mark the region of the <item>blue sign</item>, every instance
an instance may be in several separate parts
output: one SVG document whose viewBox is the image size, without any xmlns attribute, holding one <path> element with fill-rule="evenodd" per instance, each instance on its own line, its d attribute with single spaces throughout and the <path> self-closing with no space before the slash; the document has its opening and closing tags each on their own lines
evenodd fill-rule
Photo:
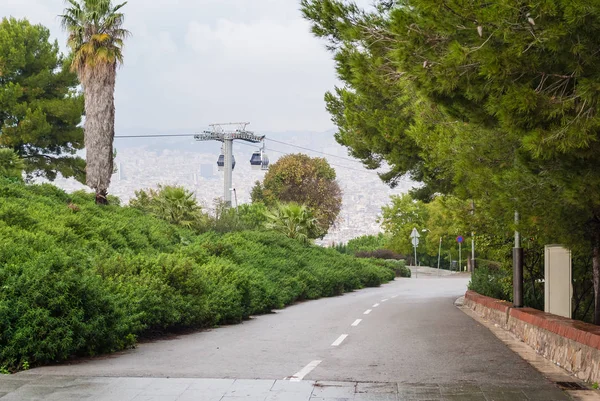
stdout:
<svg viewBox="0 0 600 401">
<path fill-rule="evenodd" d="M 464 240 L 465 239 L 461 236 L 458 236 L 456 239 L 458 243 L 462 243 Z"/>
</svg>

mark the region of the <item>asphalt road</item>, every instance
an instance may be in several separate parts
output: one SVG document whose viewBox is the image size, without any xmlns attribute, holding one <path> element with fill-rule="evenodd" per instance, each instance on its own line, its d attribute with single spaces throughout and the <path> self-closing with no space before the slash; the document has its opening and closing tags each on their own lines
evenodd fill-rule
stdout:
<svg viewBox="0 0 600 401">
<path fill-rule="evenodd" d="M 139 345 L 136 349 L 70 364 L 32 369 L 24 374 L 99 377 L 155 377 L 202 378 L 323 380 L 336 381 L 455 384 L 460 382 L 504 386 L 552 386 L 541 374 L 512 352 L 489 331 L 454 306 L 454 300 L 464 294 L 468 281 L 466 276 L 428 276 L 421 273 L 418 279 L 398 279 L 381 287 L 361 290 L 338 297 L 300 303 L 268 315 L 256 317 L 240 325 L 228 326 Z"/>
</svg>

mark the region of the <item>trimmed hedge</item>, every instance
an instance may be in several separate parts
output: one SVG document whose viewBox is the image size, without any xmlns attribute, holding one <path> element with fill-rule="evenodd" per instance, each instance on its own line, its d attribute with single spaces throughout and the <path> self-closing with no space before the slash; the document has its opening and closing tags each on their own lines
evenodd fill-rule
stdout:
<svg viewBox="0 0 600 401">
<path fill-rule="evenodd" d="M 51 185 L 32 185 L 0 180 L 0 338 L 0 366 L 12 370 L 64 360 L 75 355 L 84 356 L 115 351 L 134 345 L 137 337 L 167 330 L 209 327 L 221 324 L 239 322 L 251 315 L 268 312 L 299 300 L 338 295 L 357 288 L 379 285 L 394 278 L 397 266 L 339 254 L 336 250 L 304 245 L 272 232 L 245 231 L 225 234 L 207 233 L 199 235 L 192 231 L 172 225 L 132 208 L 113 205 L 105 207 L 96 206 L 92 195 L 79 192 L 70 195 Z"/>
</svg>

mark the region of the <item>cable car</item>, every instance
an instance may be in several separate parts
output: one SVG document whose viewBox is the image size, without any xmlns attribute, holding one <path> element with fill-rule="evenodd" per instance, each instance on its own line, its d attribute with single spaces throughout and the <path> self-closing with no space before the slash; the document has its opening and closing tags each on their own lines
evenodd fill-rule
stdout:
<svg viewBox="0 0 600 401">
<path fill-rule="evenodd" d="M 255 151 L 252 155 L 250 161 L 251 166 L 253 170 L 260 170 L 262 165 L 262 152 L 260 151 Z"/>
<path fill-rule="evenodd" d="M 263 147 L 259 150 L 255 151 L 252 155 L 250 161 L 251 166 L 253 170 L 268 170 L 269 162 L 268 156 L 264 153 L 265 147 L 263 142 Z"/>
<path fill-rule="evenodd" d="M 218 169 L 218 171 L 224 171 L 225 159 L 225 158 L 224 154 L 221 154 L 218 159 L 217 163 Z M 235 156 L 232 155 L 232 170 L 235 169 L 236 162 L 235 160 Z"/>
<path fill-rule="evenodd" d="M 269 166 L 269 159 L 267 155 L 268 154 L 263 153 L 262 155 L 262 159 L 261 170 L 268 170 Z"/>
</svg>

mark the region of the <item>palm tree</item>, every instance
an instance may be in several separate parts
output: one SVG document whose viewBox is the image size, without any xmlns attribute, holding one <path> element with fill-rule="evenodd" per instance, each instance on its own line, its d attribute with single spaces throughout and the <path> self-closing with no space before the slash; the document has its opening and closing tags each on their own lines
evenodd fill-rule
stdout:
<svg viewBox="0 0 600 401">
<path fill-rule="evenodd" d="M 197 203 L 194 194 L 182 187 L 168 186 L 161 187 L 152 200 L 152 212 L 157 216 L 171 223 L 190 228 L 198 224 L 202 217 L 201 208 Z"/>
<path fill-rule="evenodd" d="M 318 237 L 318 220 L 313 215 L 310 209 L 304 205 L 300 205 L 294 202 L 285 204 L 279 203 L 273 211 L 269 211 L 265 213 L 267 219 L 266 228 L 279 232 L 291 238 L 299 240 L 304 243 L 307 243 L 309 239 Z"/>
<path fill-rule="evenodd" d="M 122 28 L 124 17 L 119 11 L 127 2 L 113 7 L 111 0 L 67 0 L 68 6 L 61 17 L 63 28 L 69 33 L 68 44 L 72 51 L 71 69 L 77 73 L 83 87 L 85 98 L 85 107 L 84 140 L 86 151 L 86 184 L 96 191 L 96 204 L 107 204 L 107 195 L 113 169 L 113 148 L 115 115 L 114 94 L 117 66 L 123 62 L 122 48 L 124 39 L 129 35 L 128 31 Z"/>
<path fill-rule="evenodd" d="M 129 206 L 151 214 L 170 223 L 190 228 L 199 228 L 205 223 L 206 215 L 202 212 L 202 208 L 198 204 L 193 193 L 182 187 L 174 186 L 159 186 L 157 190 L 152 189 L 136 191 L 136 197 L 130 200 Z"/>
</svg>

